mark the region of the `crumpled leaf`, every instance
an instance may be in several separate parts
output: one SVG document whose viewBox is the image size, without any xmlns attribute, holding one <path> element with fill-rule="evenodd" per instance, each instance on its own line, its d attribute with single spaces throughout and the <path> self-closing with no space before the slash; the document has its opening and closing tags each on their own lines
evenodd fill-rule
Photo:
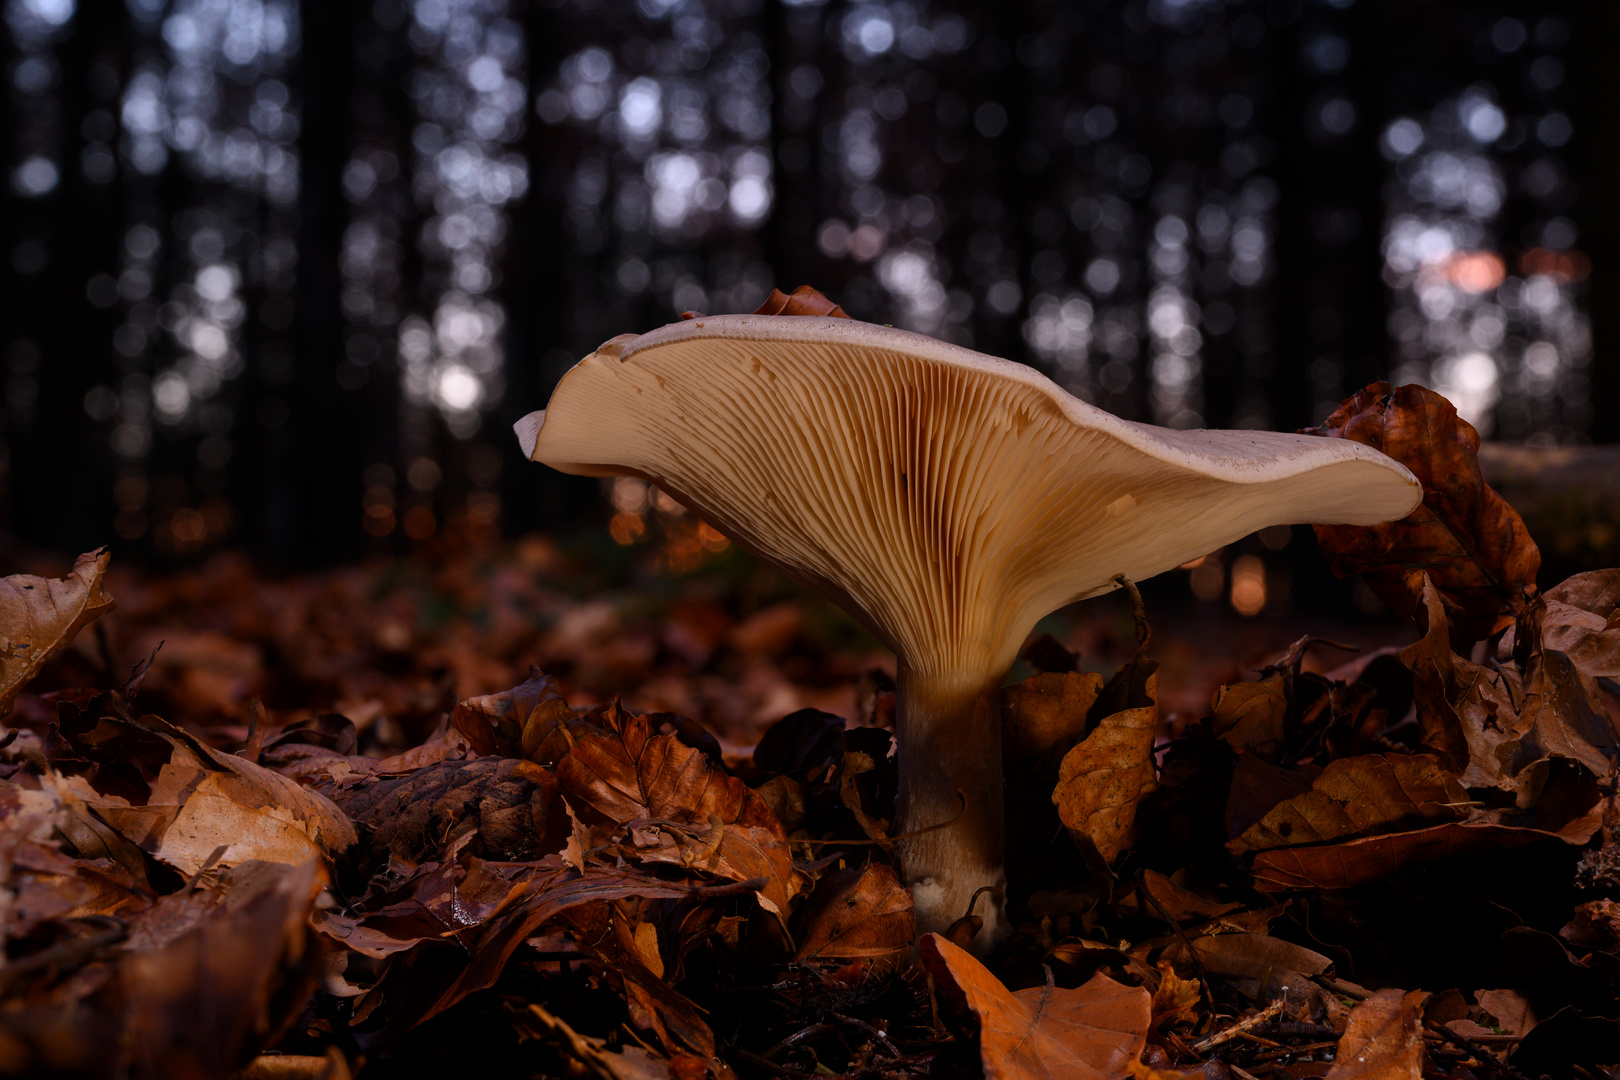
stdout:
<svg viewBox="0 0 1620 1080">
<path fill-rule="evenodd" d="M 1477 458 L 1479 434 L 1443 397 L 1417 384 L 1395 388 L 1378 381 L 1349 397 L 1313 434 L 1350 439 L 1379 449 L 1411 470 L 1423 487 L 1423 503 L 1401 521 L 1374 526 L 1314 525 L 1321 548 L 1335 574 L 1362 573 L 1369 587 L 1402 617 L 1412 618 L 1422 602 L 1423 576 L 1426 572 L 1447 600 L 1461 609 L 1476 640 L 1508 626 L 1528 593 L 1533 593 L 1541 556 L 1517 512 L 1483 481 Z"/>
<path fill-rule="evenodd" d="M 852 961 L 860 960 L 899 961 L 909 950 L 916 936 L 912 897 L 890 866 L 878 862 L 831 872 L 824 876 L 805 905 L 797 937 L 798 945 L 794 960 L 800 963 L 816 960 Z"/>
<path fill-rule="evenodd" d="M 1578 670 L 1590 677 L 1620 678 L 1620 569 L 1601 569 L 1574 575 L 1543 593 L 1545 611 L 1541 623 L 1541 646 L 1564 653 Z M 1517 628 L 1509 628 L 1498 646 L 1498 656 L 1510 658 L 1516 651 Z"/>
<path fill-rule="evenodd" d="M 763 799 L 739 780 L 710 765 L 702 753 L 671 735 L 654 735 L 647 716 L 628 716 L 616 709 L 608 718 L 610 734 L 588 736 L 558 765 L 559 790 L 575 809 L 618 827 L 630 826 L 631 842 L 623 847 L 641 861 L 660 861 L 698 868 L 737 881 L 765 878 L 761 900 L 785 918 L 790 898 L 800 890 L 784 831 Z"/>
<path fill-rule="evenodd" d="M 1141 667 L 1140 686 L 1132 688 L 1128 707 L 1102 718 L 1088 736 L 1065 755 L 1060 767 L 1059 782 L 1051 797 L 1064 824 L 1079 842 L 1084 837 L 1111 864 L 1134 840 L 1136 810 L 1142 799 L 1157 787 L 1152 750 L 1158 721 L 1156 664 L 1148 663 Z M 1128 663 L 1121 674 L 1135 667 Z"/>
<path fill-rule="evenodd" d="M 1099 973 L 1077 989 L 1037 987 L 1011 992 L 973 957 L 938 934 L 927 934 L 919 942 L 921 960 L 942 1000 L 978 1020 L 980 1060 L 986 1080 L 1110 1080 L 1123 1074 L 1142 1053 L 1152 1016 L 1150 994 L 1143 988 L 1125 986 Z"/>
<path fill-rule="evenodd" d="M 78 556 L 71 574 L 61 579 L 48 579 L 30 575 L 14 575 L 0 580 L 0 718 L 9 714 L 18 691 L 50 658 L 69 644 L 81 628 L 114 609 L 116 602 L 106 591 L 102 580 L 111 557 L 104 548 Z"/>
<path fill-rule="evenodd" d="M 1462 816 L 1470 797 L 1455 777 L 1432 755 L 1377 754 L 1332 760 L 1312 784 L 1311 789 L 1276 806 L 1259 821 L 1226 846 L 1235 855 L 1276 848 L 1325 843 L 1346 837 L 1364 835 L 1406 824 L 1454 820 Z"/>
<path fill-rule="evenodd" d="M 1423 1003 L 1429 995 L 1421 991 L 1403 992 L 1397 989 L 1383 989 L 1352 1008 L 1345 1032 L 1340 1039 L 1334 1062 L 1326 1074 L 1326 1080 L 1421 1080 L 1423 1055 L 1422 1022 Z"/>
<path fill-rule="evenodd" d="M 160 770 L 145 805 L 132 805 L 113 796 L 97 801 L 95 811 L 118 831 L 157 858 L 189 876 L 207 864 L 229 866 L 250 861 L 276 862 L 296 867 L 313 858 L 328 861 L 357 842 L 353 824 L 331 801 L 286 777 L 241 758 L 211 749 L 184 731 L 153 715 L 139 720 L 138 726 L 171 746 L 170 759 Z"/>
<path fill-rule="evenodd" d="M 511 758 L 520 757 L 544 766 L 553 765 L 564 757 L 578 740 L 599 729 L 575 714 L 558 690 L 556 680 L 536 667 L 531 667 L 528 679 L 519 686 L 503 692 L 458 701 L 451 715 L 451 726 L 463 734 L 477 752 Z"/>
<path fill-rule="evenodd" d="M 785 294 L 774 287 L 768 299 L 753 313 L 760 315 L 796 316 L 823 316 L 849 318 L 844 310 L 811 286 L 801 285 L 790 294 Z"/>
<path fill-rule="evenodd" d="M 1222 903 L 1208 899 L 1177 884 L 1172 878 L 1153 870 L 1144 870 L 1138 883 L 1116 897 L 1113 904 L 1117 910 L 1156 917 L 1167 917 L 1179 921 L 1214 918 L 1243 907 L 1241 903 L 1234 902 Z M 1144 888 L 1150 899 L 1145 900 L 1140 894 Z"/>
</svg>

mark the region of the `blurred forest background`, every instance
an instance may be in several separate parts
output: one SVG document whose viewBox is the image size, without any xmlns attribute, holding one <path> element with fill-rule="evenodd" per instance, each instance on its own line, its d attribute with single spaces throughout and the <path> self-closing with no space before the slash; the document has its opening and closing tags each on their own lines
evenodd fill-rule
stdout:
<svg viewBox="0 0 1620 1080">
<path fill-rule="evenodd" d="M 1076 394 L 1123 416 L 1175 426 L 1297 427 L 1318 422 L 1349 392 L 1380 376 L 1439 388 L 1491 439 L 1558 446 L 1620 438 L 1620 386 L 1609 362 L 1620 328 L 1612 49 L 1620 19 L 1611 0 L 1074 0 L 373 0 L 5 0 L 6 133 L 0 303 L 5 410 L 0 430 L 0 530 L 28 545 L 73 553 L 112 541 L 119 558 L 173 566 L 220 548 L 244 548 L 274 567 L 325 565 L 459 535 L 489 538 L 568 528 L 583 516 L 634 541 L 657 493 L 566 478 L 521 461 L 510 424 L 544 403 L 559 374 L 603 339 L 697 312 L 752 311 L 774 285 L 814 284 L 858 318 L 900 325 L 1034 365 Z"/>
</svg>

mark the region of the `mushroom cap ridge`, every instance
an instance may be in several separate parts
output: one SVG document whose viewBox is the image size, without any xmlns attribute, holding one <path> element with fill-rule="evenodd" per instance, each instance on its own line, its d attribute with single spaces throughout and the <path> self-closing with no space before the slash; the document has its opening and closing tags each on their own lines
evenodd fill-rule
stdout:
<svg viewBox="0 0 1620 1080">
<path fill-rule="evenodd" d="M 564 375 L 548 408 L 516 425 L 528 455 L 568 473 L 637 476 L 653 481 L 744 546 L 835 598 L 919 670 L 979 680 L 1004 672 L 1033 623 L 1058 606 L 1108 590 L 1119 573 L 1139 581 L 1268 525 L 1302 522 L 1372 524 L 1403 517 L 1419 503 L 1422 489 L 1406 469 L 1372 448 L 1346 440 L 1253 431 L 1179 431 L 1125 421 L 1076 399 L 1028 367 L 904 331 L 834 317 L 706 316 L 608 342 Z"/>
</svg>

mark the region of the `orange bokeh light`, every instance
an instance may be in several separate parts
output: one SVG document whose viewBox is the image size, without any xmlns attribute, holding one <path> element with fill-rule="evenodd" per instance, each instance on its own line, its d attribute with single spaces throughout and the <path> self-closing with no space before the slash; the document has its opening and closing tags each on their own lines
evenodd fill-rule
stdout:
<svg viewBox="0 0 1620 1080">
<path fill-rule="evenodd" d="M 1482 293 L 1497 288 L 1505 278 L 1506 268 L 1503 259 L 1492 251 L 1456 252 L 1441 265 L 1441 273 L 1456 286 L 1469 293 Z"/>
</svg>

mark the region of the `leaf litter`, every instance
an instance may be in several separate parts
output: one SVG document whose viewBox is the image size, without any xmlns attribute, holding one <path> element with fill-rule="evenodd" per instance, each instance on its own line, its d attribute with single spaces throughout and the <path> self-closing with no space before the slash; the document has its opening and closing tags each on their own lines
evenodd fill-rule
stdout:
<svg viewBox="0 0 1620 1080">
<path fill-rule="evenodd" d="M 840 1077 L 1595 1078 L 1620 1074 L 1620 806 L 1615 797 L 1620 683 L 1620 571 L 1591 571 L 1537 593 L 1538 552 L 1514 512 L 1478 479 L 1477 434 L 1431 391 L 1375 384 L 1350 399 L 1318 433 L 1380 445 L 1421 477 L 1425 504 L 1402 524 L 1317 530 L 1333 567 L 1361 574 L 1411 625 L 1408 642 L 1326 670 L 1307 660 L 1336 646 L 1307 637 L 1285 647 L 1252 678 L 1215 687 L 1203 718 L 1170 728 L 1163 705 L 1191 675 L 1156 659 L 1145 607 L 1113 677 L 1077 670 L 1077 655 L 1050 637 L 1030 643 L 1031 676 L 1002 691 L 1012 936 L 986 950 L 971 919 L 920 941 L 889 838 L 895 792 L 892 675 L 870 643 L 823 625 L 800 595 L 648 580 L 652 603 L 581 589 L 589 564 L 548 541 L 528 540 L 501 559 L 473 549 L 443 550 L 434 570 L 402 563 L 275 581 L 230 558 L 169 578 L 138 578 L 90 552 L 64 578 L 19 574 L 0 581 L 0 693 L 10 713 L 0 755 L 0 1074 L 102 1077 L 592 1076 L 611 1080 Z M 808 297 L 780 297 L 783 310 L 825 310 Z"/>
</svg>

